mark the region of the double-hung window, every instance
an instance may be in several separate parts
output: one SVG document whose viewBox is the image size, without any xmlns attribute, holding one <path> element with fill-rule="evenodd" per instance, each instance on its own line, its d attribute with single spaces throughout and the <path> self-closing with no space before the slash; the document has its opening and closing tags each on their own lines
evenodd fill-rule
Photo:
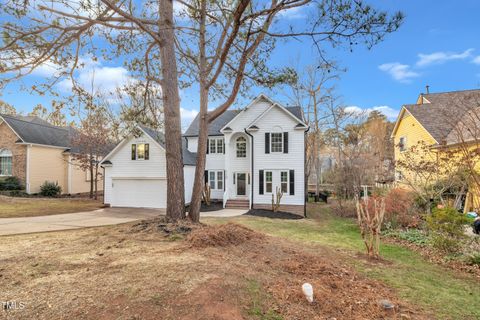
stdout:
<svg viewBox="0 0 480 320">
<path fill-rule="evenodd" d="M 131 159 L 134 160 L 149 160 L 149 144 L 147 143 L 142 143 L 138 144 L 132 144 L 131 153 Z"/>
<path fill-rule="evenodd" d="M 223 190 L 224 187 L 222 186 L 224 185 L 223 178 L 223 171 L 217 171 L 217 189 L 219 190 Z"/>
<path fill-rule="evenodd" d="M 272 189 L 273 179 L 272 171 L 265 171 L 265 191 L 268 193 L 272 193 Z"/>
<path fill-rule="evenodd" d="M 11 176 L 12 174 L 12 154 L 10 150 L 4 149 L 0 149 L 0 176 Z"/>
<path fill-rule="evenodd" d="M 223 154 L 224 152 L 224 145 L 223 138 L 212 138 L 208 139 L 208 153 L 213 154 Z"/>
<path fill-rule="evenodd" d="M 216 184 L 216 172 L 214 171 L 209 171 L 209 180 L 210 188 L 213 189 L 217 189 L 215 188 Z"/>
<path fill-rule="evenodd" d="M 283 133 L 281 132 L 277 133 L 271 133 L 271 152 L 273 153 L 277 152 L 278 153 L 282 153 L 283 151 Z"/>
<path fill-rule="evenodd" d="M 281 171 L 280 175 L 281 181 L 281 191 L 284 193 L 288 193 L 288 171 Z"/>
<path fill-rule="evenodd" d="M 210 188 L 213 190 L 223 190 L 224 188 L 224 175 L 223 171 L 208 171 L 209 183 Z"/>
</svg>

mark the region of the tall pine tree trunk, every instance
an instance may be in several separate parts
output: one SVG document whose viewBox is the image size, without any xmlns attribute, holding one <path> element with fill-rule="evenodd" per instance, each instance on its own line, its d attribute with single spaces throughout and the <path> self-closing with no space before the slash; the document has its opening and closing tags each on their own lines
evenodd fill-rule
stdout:
<svg viewBox="0 0 480 320">
<path fill-rule="evenodd" d="M 200 103 L 199 126 L 197 153 L 196 167 L 189 213 L 189 218 L 194 222 L 199 222 L 202 194 L 204 186 L 204 175 L 206 159 L 206 154 L 208 139 L 208 101 L 209 91 L 207 85 L 207 75 L 206 44 L 205 34 L 206 32 L 206 0 L 202 0 L 201 4 L 199 24 L 200 31 L 199 36 L 199 49 L 200 93 Z"/>
<path fill-rule="evenodd" d="M 180 104 L 178 86 L 178 77 L 174 41 L 173 6 L 173 0 L 159 0 L 159 12 L 160 16 L 159 27 L 159 36 L 162 41 L 160 45 L 160 56 L 162 67 L 162 78 L 163 82 L 162 89 L 163 102 L 164 106 L 166 159 L 167 179 L 167 209 L 166 216 L 168 221 L 175 222 L 185 217 L 184 178 L 182 151 L 181 121 L 180 114 Z"/>
<path fill-rule="evenodd" d="M 200 213 L 202 194 L 204 186 L 208 181 L 204 181 L 204 176 L 206 160 L 206 154 L 208 139 L 208 91 L 203 88 L 201 92 L 200 101 L 199 131 L 198 138 L 197 156 L 193 191 L 190 205 L 189 218 L 194 222 L 198 222 L 200 217 Z"/>
</svg>

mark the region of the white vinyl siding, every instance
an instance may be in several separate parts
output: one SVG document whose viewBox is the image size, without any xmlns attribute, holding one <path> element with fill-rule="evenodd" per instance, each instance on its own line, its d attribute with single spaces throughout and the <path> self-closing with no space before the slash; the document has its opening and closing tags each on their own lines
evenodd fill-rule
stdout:
<svg viewBox="0 0 480 320">
<path fill-rule="evenodd" d="M 298 123 L 283 111 L 279 108 L 272 108 L 258 123 L 259 130 L 251 133 L 254 138 L 254 168 L 252 177 L 254 190 L 254 203 L 261 204 L 271 204 L 271 194 L 266 193 L 266 187 L 264 184 L 264 195 L 259 195 L 259 170 L 264 170 L 264 177 L 266 171 L 272 171 L 273 175 L 273 184 L 272 189 L 274 192 L 276 187 L 281 187 L 281 171 L 288 172 L 293 169 L 295 175 L 294 184 L 294 195 L 290 195 L 290 181 L 288 180 L 287 186 L 288 192 L 284 192 L 281 203 L 287 205 L 304 205 L 304 166 L 305 154 L 304 131 L 294 129 Z M 278 126 L 281 126 L 281 131 L 289 133 L 289 152 L 280 154 L 278 153 L 265 153 L 265 133 L 273 133 L 278 132 Z"/>
</svg>

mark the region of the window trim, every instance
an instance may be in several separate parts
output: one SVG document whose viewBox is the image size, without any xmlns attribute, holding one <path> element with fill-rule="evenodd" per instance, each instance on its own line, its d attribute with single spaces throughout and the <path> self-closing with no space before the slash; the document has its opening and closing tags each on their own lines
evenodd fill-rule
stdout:
<svg viewBox="0 0 480 320">
<path fill-rule="evenodd" d="M 207 170 L 208 172 L 208 186 L 209 184 L 211 190 L 224 190 L 225 184 L 225 177 L 224 170 Z M 219 173 L 221 173 L 222 179 L 222 189 L 221 187 L 220 189 L 218 184 L 220 180 L 218 179 Z M 212 179 L 212 173 L 213 175 L 213 181 Z M 213 186 L 215 187 L 212 187 L 212 182 L 213 182 Z"/>
<path fill-rule="evenodd" d="M 285 195 L 289 195 L 290 183 L 290 178 L 289 171 L 287 170 L 281 170 L 280 173 L 280 189 L 283 193 Z M 282 180 L 282 174 L 285 174 L 286 176 L 286 180 L 284 183 Z M 285 182 L 286 186 L 286 190 L 284 191 L 282 190 L 282 186 Z"/>
<path fill-rule="evenodd" d="M 264 194 L 272 194 L 273 192 L 273 170 L 265 170 L 264 173 L 264 189 Z M 269 182 L 267 180 L 268 173 L 270 173 L 271 179 L 271 181 Z M 271 187 L 271 189 L 272 190 L 268 191 L 268 183 L 270 183 Z"/>
<path fill-rule="evenodd" d="M 225 148 L 224 142 L 224 138 L 222 137 L 220 138 L 208 138 L 208 154 L 224 154 Z M 222 151 L 220 153 L 219 150 L 218 146 L 221 146 Z M 212 145 L 213 147 L 213 149 L 212 150 Z M 213 150 L 214 150 L 214 152 L 212 151 Z M 213 145 L 212 144 L 213 141 Z"/>
<path fill-rule="evenodd" d="M 6 149 L 2 149 L 4 150 L 0 150 L 0 159 L 9 159 L 9 174 L 0 174 L 1 177 L 8 177 L 13 176 L 13 154 L 10 150 Z M 2 161 L 0 160 L 0 166 Z"/>
<path fill-rule="evenodd" d="M 217 189 L 215 190 L 223 190 L 224 188 L 224 174 L 223 170 L 218 170 L 220 171 L 216 171 L 216 185 Z M 221 181 L 219 178 L 219 174 L 221 174 L 222 178 Z M 222 184 L 222 187 L 219 186 L 219 182 L 223 183 Z"/>
<path fill-rule="evenodd" d="M 145 161 L 150 160 L 150 144 L 145 142 L 146 143 L 132 143 L 131 146 L 131 158 L 133 158 L 133 149 L 135 149 L 135 159 L 130 159 L 133 161 Z M 139 148 L 142 144 L 143 146 L 143 158 L 139 158 Z"/>
<path fill-rule="evenodd" d="M 270 135 L 270 153 L 283 153 L 284 149 L 284 136 L 283 132 L 271 132 Z M 277 135 L 275 134 L 280 135 L 281 139 L 280 144 L 280 151 L 274 151 L 273 148 L 273 135 Z M 277 141 L 276 143 L 278 143 Z"/>
</svg>

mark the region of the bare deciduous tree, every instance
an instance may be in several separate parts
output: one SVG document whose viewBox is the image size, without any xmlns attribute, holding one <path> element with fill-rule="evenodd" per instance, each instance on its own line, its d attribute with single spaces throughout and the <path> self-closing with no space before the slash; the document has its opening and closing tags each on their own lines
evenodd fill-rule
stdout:
<svg viewBox="0 0 480 320">
<path fill-rule="evenodd" d="M 10 115 L 14 115 L 17 113 L 15 107 L 1 100 L 0 101 L 0 114 Z"/>
<path fill-rule="evenodd" d="M 290 81 L 296 76 L 292 69 L 275 70 L 268 66 L 269 57 L 274 48 L 277 39 L 300 38 L 308 39 L 312 45 L 317 47 L 322 58 L 324 53 L 320 48 L 325 43 L 339 45 L 346 42 L 350 47 L 362 40 L 369 48 L 380 41 L 386 34 L 396 30 L 404 18 L 400 12 L 389 18 L 385 12 L 379 12 L 357 0 L 312 1 L 308 0 L 273 0 L 268 3 L 257 1 L 241 0 L 236 2 L 199 0 L 201 1 L 178 1 L 185 7 L 184 15 L 187 19 L 178 26 L 182 34 L 177 34 L 177 39 L 181 62 L 191 80 L 198 82 L 200 95 L 199 131 L 196 170 L 189 216 L 192 221 L 198 221 L 201 201 L 209 124 L 227 110 L 235 101 L 240 92 L 252 85 L 272 86 L 276 84 Z M 298 26 L 278 23 L 281 19 L 280 14 L 303 7 L 309 12 L 309 23 Z M 212 98 L 219 104 L 209 113 L 209 102 Z"/>
</svg>

